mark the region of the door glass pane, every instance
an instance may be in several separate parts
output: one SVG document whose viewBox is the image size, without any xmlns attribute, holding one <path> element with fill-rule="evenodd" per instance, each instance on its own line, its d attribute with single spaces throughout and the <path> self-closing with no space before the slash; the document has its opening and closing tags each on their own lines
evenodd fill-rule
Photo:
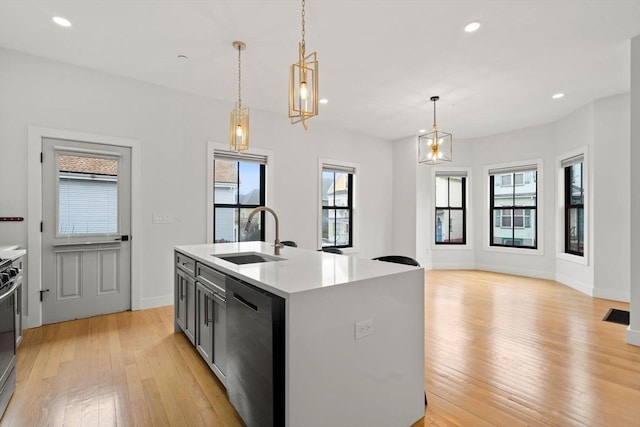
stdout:
<svg viewBox="0 0 640 427">
<path fill-rule="evenodd" d="M 322 171 L 322 206 L 334 206 L 334 193 L 333 189 L 334 185 L 334 172 L 326 171 Z"/>
<path fill-rule="evenodd" d="M 107 234 L 114 234 L 118 232 L 118 159 L 71 155 L 58 155 L 58 235 Z"/>
<path fill-rule="evenodd" d="M 436 207 L 449 207 L 448 186 L 448 177 L 444 177 L 436 176 L 436 189 L 435 187 L 436 195 Z"/>
<path fill-rule="evenodd" d="M 458 207 L 458 208 L 462 207 L 462 196 L 463 192 L 462 177 L 450 177 L 449 179 L 450 207 Z"/>
<path fill-rule="evenodd" d="M 245 227 L 250 213 L 254 208 L 247 208 L 245 209 L 239 209 L 239 217 L 240 218 L 236 217 L 236 225 L 240 230 L 240 241 L 261 241 L 261 226 L 262 228 L 261 219 L 261 213 L 257 213 L 253 216 L 249 230 L 245 231 Z"/>
<path fill-rule="evenodd" d="M 214 202 L 217 204 L 234 204 L 237 202 L 238 186 L 238 171 L 237 166 L 238 162 L 226 160 L 214 160 Z"/>
<path fill-rule="evenodd" d="M 235 220 L 236 217 L 235 208 L 215 208 L 215 221 L 214 242 L 219 243 L 236 242 L 237 240 L 238 231 L 237 224 Z"/>
<path fill-rule="evenodd" d="M 261 164 L 250 162 L 239 162 L 240 181 L 239 186 L 239 203 L 246 205 L 260 205 L 260 176 Z"/>
</svg>

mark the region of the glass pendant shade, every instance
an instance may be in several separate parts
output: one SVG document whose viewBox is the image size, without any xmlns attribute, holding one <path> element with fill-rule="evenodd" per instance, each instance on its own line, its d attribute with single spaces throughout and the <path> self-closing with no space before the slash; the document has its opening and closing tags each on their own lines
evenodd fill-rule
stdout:
<svg viewBox="0 0 640 427">
<path fill-rule="evenodd" d="M 238 100 L 235 104 L 230 116 L 230 151 L 243 152 L 249 149 L 249 109 L 245 107 L 242 107 L 241 90 L 241 51 L 246 48 L 246 43 L 239 41 L 234 41 L 233 46 L 238 52 Z"/>
<path fill-rule="evenodd" d="M 432 164 L 438 164 L 452 161 L 452 136 L 450 133 L 439 131 L 436 126 L 431 132 L 419 135 L 418 139 L 419 149 L 419 163 Z"/>
<path fill-rule="evenodd" d="M 230 117 L 230 150 L 238 152 L 245 152 L 249 147 L 249 108 L 243 107 L 242 108 L 237 102 L 235 107 L 232 111 Z"/>
<path fill-rule="evenodd" d="M 312 117 L 318 115 L 318 64 L 316 51 L 306 56 L 305 55 L 304 48 L 301 43 L 299 46 L 299 60 L 290 67 L 289 109 L 289 115 L 292 125 L 301 121 L 305 129 L 307 129 L 307 120 Z"/>
<path fill-rule="evenodd" d="M 440 97 L 432 97 L 431 99 L 434 103 L 434 123 L 431 131 L 418 136 L 418 147 L 419 163 L 434 165 L 452 161 L 452 134 L 445 132 L 439 130 L 436 123 L 435 116 L 435 103 Z"/>
</svg>

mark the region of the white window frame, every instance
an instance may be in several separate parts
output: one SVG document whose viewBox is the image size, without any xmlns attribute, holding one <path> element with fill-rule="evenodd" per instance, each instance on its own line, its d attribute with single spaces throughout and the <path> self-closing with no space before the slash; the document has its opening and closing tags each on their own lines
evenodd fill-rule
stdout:
<svg viewBox="0 0 640 427">
<path fill-rule="evenodd" d="M 318 204 L 317 213 L 317 238 L 316 243 L 317 249 L 322 249 L 322 179 L 323 169 L 334 167 L 338 168 L 351 169 L 353 174 L 352 189 L 352 213 L 351 224 L 353 225 L 351 247 L 339 248 L 344 254 L 353 253 L 358 253 L 360 223 L 358 205 L 358 178 L 360 166 L 358 164 L 334 159 L 318 158 L 317 169 L 318 184 L 317 187 L 317 195 L 316 199 Z"/>
<path fill-rule="evenodd" d="M 483 250 L 490 252 L 494 252 L 525 255 L 544 256 L 544 179 L 543 158 L 533 159 L 488 165 L 485 165 L 483 169 L 484 190 L 483 239 Z M 537 171 L 536 188 L 536 198 L 537 220 L 536 224 L 537 230 L 537 249 L 527 248 L 491 246 L 490 241 L 490 220 L 489 215 L 494 215 L 490 210 L 490 171 L 495 170 L 516 168 L 523 167 L 528 165 L 535 166 Z"/>
<path fill-rule="evenodd" d="M 589 265 L 590 251 L 590 240 L 591 236 L 590 223 L 590 168 L 588 148 L 586 145 L 577 149 L 564 153 L 556 158 L 557 181 L 556 236 L 556 258 L 573 263 L 584 265 Z M 564 252 L 565 244 L 565 219 L 564 215 L 565 201 L 565 185 L 564 164 L 571 159 L 581 156 L 583 159 L 583 173 L 584 207 L 584 251 L 583 256 L 576 255 Z"/>
<path fill-rule="evenodd" d="M 435 167 L 431 167 L 430 175 L 431 183 L 431 206 L 429 210 L 429 235 L 431 249 L 435 251 L 450 251 L 469 250 L 473 248 L 473 227 L 472 214 L 473 210 L 471 192 L 472 194 L 472 169 L 465 167 L 456 167 L 439 166 Z M 465 202 L 466 212 L 466 243 L 450 245 L 444 244 L 436 244 L 434 235 L 435 231 L 435 216 L 436 196 L 435 192 L 436 180 L 436 174 L 445 174 L 450 173 L 453 175 L 458 175 L 465 174 L 466 180 Z"/>
<path fill-rule="evenodd" d="M 222 143 L 211 141 L 207 141 L 207 183 L 206 188 L 207 192 L 206 197 L 207 202 L 206 211 L 206 243 L 213 243 L 214 226 L 213 222 L 214 208 L 214 171 L 215 151 L 229 151 L 229 145 Z M 273 176 L 275 164 L 275 156 L 273 151 L 255 148 L 251 147 L 246 153 L 261 156 L 266 158 L 265 183 L 265 205 L 270 207 L 277 211 L 277 207 L 273 206 L 274 195 Z M 275 241 L 275 226 L 271 225 L 265 225 L 265 241 L 270 242 Z M 267 216 L 266 223 L 271 224 L 269 219 Z"/>
</svg>

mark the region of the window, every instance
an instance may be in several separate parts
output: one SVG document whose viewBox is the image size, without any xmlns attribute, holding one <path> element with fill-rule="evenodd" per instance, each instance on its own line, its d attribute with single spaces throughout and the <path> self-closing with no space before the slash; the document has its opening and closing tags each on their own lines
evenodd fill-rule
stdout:
<svg viewBox="0 0 640 427">
<path fill-rule="evenodd" d="M 353 184 L 355 172 L 355 168 L 336 165 L 323 164 L 321 175 L 321 201 L 322 205 L 321 226 L 321 247 L 333 247 L 344 248 L 353 246 Z"/>
<path fill-rule="evenodd" d="M 583 158 L 580 156 L 576 158 L 569 159 L 563 163 L 564 171 L 564 178 L 565 190 L 564 188 L 565 204 L 564 214 L 565 220 L 565 253 L 581 256 L 584 256 L 584 201 Z"/>
<path fill-rule="evenodd" d="M 62 154 L 58 155 L 58 235 L 101 234 L 113 234 L 118 232 L 118 160 L 110 158 Z"/>
<path fill-rule="evenodd" d="M 244 228 L 251 210 L 256 207 L 265 205 L 265 191 L 266 157 L 247 154 L 237 155 L 233 153 L 214 150 L 214 213 L 213 242 L 218 243 L 248 241 L 265 241 L 264 227 L 260 225 L 264 223 L 264 211 L 253 218 L 251 228 L 246 232 Z"/>
<path fill-rule="evenodd" d="M 530 165 L 514 168 L 507 168 L 496 170 L 489 170 L 490 187 L 490 246 L 514 247 L 537 249 L 537 165 Z"/>
<path fill-rule="evenodd" d="M 466 173 L 460 174 L 442 172 L 436 172 L 435 183 L 435 244 L 466 244 Z"/>
</svg>

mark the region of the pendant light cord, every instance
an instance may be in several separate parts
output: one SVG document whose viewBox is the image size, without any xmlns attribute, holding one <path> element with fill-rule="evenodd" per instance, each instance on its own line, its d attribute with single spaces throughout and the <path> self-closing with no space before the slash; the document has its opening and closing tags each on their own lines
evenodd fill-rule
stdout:
<svg viewBox="0 0 640 427">
<path fill-rule="evenodd" d="M 302 33 L 301 31 L 302 36 L 302 40 L 301 44 L 303 53 L 305 52 L 305 0 L 302 0 L 301 3 L 302 6 L 301 19 Z"/>
<path fill-rule="evenodd" d="M 238 108 L 241 108 L 241 46 L 238 46 Z"/>
<path fill-rule="evenodd" d="M 436 127 L 436 104 L 437 100 L 433 100 L 434 106 L 434 115 L 433 126 Z"/>
</svg>

